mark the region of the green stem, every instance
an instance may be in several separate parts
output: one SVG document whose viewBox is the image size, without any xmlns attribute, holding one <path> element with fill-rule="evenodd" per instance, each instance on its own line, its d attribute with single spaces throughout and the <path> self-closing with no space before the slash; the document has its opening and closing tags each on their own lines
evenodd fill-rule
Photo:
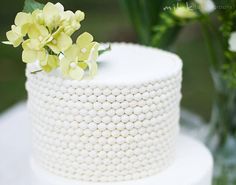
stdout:
<svg viewBox="0 0 236 185">
<path fill-rule="evenodd" d="M 35 74 L 39 72 L 42 72 L 42 69 L 38 70 L 31 72 L 31 74 Z"/>
</svg>

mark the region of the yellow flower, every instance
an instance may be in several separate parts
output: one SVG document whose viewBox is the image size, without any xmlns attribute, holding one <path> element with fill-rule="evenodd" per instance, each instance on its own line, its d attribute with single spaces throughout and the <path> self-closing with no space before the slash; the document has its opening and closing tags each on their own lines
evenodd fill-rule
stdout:
<svg viewBox="0 0 236 185">
<path fill-rule="evenodd" d="M 90 34 L 86 32 L 82 34 L 77 38 L 76 43 L 79 49 L 79 54 L 78 52 L 79 60 L 82 61 L 88 60 L 90 53 L 90 52 L 93 47 L 95 42 L 93 42 L 93 36 Z"/>
<path fill-rule="evenodd" d="M 98 56 L 98 51 L 99 45 L 97 42 L 93 42 L 93 36 L 90 34 L 86 32 L 82 34 L 81 34 L 77 39 L 76 43 L 79 49 L 79 54 L 78 52 L 79 59 L 80 61 L 84 61 L 87 65 L 89 69 L 89 77 L 92 77 L 96 75 L 97 71 L 97 61 L 96 63 Z"/>
<path fill-rule="evenodd" d="M 61 60 L 60 65 L 61 71 L 64 76 L 68 76 L 72 78 L 73 79 L 80 80 L 82 79 L 84 74 L 84 70 L 82 68 L 79 63 L 78 53 L 79 49 L 77 45 L 73 44 L 64 54 L 64 58 Z"/>
<path fill-rule="evenodd" d="M 52 39 L 51 41 L 47 43 L 47 45 L 54 53 L 59 54 L 61 52 L 63 52 L 69 48 L 72 44 L 72 40 L 70 36 L 69 36 L 65 33 L 61 31 L 63 29 L 57 29 L 59 30 L 52 35 Z"/>
<path fill-rule="evenodd" d="M 59 58 L 55 55 L 47 55 L 46 59 L 40 62 L 40 65 L 44 71 L 48 72 L 52 71 L 52 70 L 57 68 L 59 65 Z"/>
<path fill-rule="evenodd" d="M 19 12 L 16 16 L 15 21 L 15 25 L 19 27 L 21 27 L 21 31 L 24 36 L 27 34 L 29 28 L 33 22 L 33 18 L 31 14 L 22 12 Z"/>
<path fill-rule="evenodd" d="M 64 28 L 64 30 L 66 34 L 71 36 L 74 32 L 78 30 L 81 26 L 80 22 L 84 19 L 85 16 L 83 12 L 81 11 L 76 11 L 76 13 L 74 13 L 71 11 L 65 11 L 62 15 L 62 25 Z"/>
<path fill-rule="evenodd" d="M 83 19 L 84 21 L 85 16 L 84 12 L 83 12 L 79 10 L 78 9 L 75 13 L 75 17 L 78 22 L 82 21 Z"/>
<path fill-rule="evenodd" d="M 45 27 L 41 25 L 33 24 L 30 28 L 28 33 L 29 37 L 30 38 L 23 43 L 23 48 L 27 47 L 34 50 L 39 50 L 46 46 L 47 45 L 54 53 L 59 54 L 60 52 L 64 52 L 67 49 L 72 45 L 72 41 L 71 37 L 62 32 L 62 29 L 60 29 L 51 35 Z"/>
<path fill-rule="evenodd" d="M 17 47 L 24 41 L 23 37 L 24 39 L 24 33 L 23 35 L 22 31 L 21 27 L 20 27 L 13 25 L 12 25 L 11 29 L 12 27 L 12 29 L 6 33 L 6 34 L 8 41 L 6 42 L 2 42 L 5 44 L 9 44 L 15 46 L 13 47 Z"/>
<path fill-rule="evenodd" d="M 64 10 L 63 4 L 62 6 L 60 3 L 55 4 L 48 2 L 44 7 L 42 12 L 43 14 L 43 16 L 45 24 L 50 30 L 51 31 L 55 28 L 56 28 L 60 25 L 61 21 L 61 14 L 63 14 Z"/>
<path fill-rule="evenodd" d="M 28 63 L 32 63 L 38 61 L 40 62 L 38 63 L 44 62 L 46 60 L 47 54 L 45 49 L 38 50 L 24 49 L 22 54 L 22 58 L 23 62 Z"/>
<path fill-rule="evenodd" d="M 77 38 L 76 44 L 74 44 L 67 50 L 66 50 L 64 54 L 64 58 L 61 60 L 60 67 L 63 75 L 71 77 L 73 79 L 80 80 L 82 79 L 84 74 L 84 70 L 89 69 L 89 77 L 93 77 L 97 72 L 97 63 L 96 61 L 98 57 L 98 51 L 99 45 L 97 42 L 93 42 L 93 36 L 86 32 L 82 34 Z"/>
<path fill-rule="evenodd" d="M 22 57 L 23 62 L 28 63 L 36 63 L 39 69 L 49 72 L 56 68 L 60 67 L 63 75 L 78 80 L 82 79 L 87 69 L 88 69 L 88 73 L 91 77 L 95 75 L 97 71 L 97 66 L 98 50 L 99 44 L 93 41 L 93 36 L 86 32 L 80 35 L 77 39 L 74 45 L 70 36 L 81 27 L 80 23 L 85 17 L 84 13 L 78 10 L 74 13 L 71 11 L 64 11 L 64 7 L 59 3 L 55 4 L 48 2 L 42 10 L 37 9 L 30 13 L 19 12 L 16 16 L 15 23 L 6 34 L 9 41 L 3 43 L 10 44 L 17 48 L 21 43 L 23 48 Z"/>
<path fill-rule="evenodd" d="M 49 55 L 45 49 L 39 50 L 39 51 L 27 49 L 25 49 L 22 54 L 22 58 L 23 62 L 28 63 L 33 63 L 38 62 L 40 66 L 44 71 L 49 72 L 58 67 L 59 65 L 59 61 L 58 56 L 54 55 Z"/>
<path fill-rule="evenodd" d="M 44 25 L 45 24 L 44 20 L 43 11 L 38 9 L 37 9 L 33 11 L 32 14 L 32 15 L 34 22 L 40 25 Z"/>
<path fill-rule="evenodd" d="M 41 50 L 50 40 L 50 39 L 52 40 L 51 36 L 48 31 L 45 27 L 41 25 L 34 24 L 29 28 L 28 32 L 28 36 L 30 38 L 25 41 L 24 41 L 22 45 L 24 49 L 27 48 L 34 50 Z"/>
</svg>

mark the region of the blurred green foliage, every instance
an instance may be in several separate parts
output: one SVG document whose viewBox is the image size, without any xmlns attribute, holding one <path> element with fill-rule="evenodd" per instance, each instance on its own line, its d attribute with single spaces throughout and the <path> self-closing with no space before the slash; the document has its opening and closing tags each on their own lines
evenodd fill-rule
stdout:
<svg viewBox="0 0 236 185">
<path fill-rule="evenodd" d="M 163 24 L 165 24 L 163 21 L 163 12 L 165 12 L 165 16 L 167 16 L 169 11 L 165 11 L 165 8 L 170 6 L 172 9 L 172 5 L 176 5 L 176 0 L 167 0 L 163 1 L 151 0 L 145 1 L 147 0 L 121 0 L 121 4 L 123 8 L 127 13 L 137 33 L 139 41 L 143 44 L 146 45 L 150 45 L 154 47 L 168 48 L 169 45 L 174 41 L 176 37 L 179 32 L 179 26 L 175 25 L 167 30 L 157 31 L 153 28 L 163 28 Z"/>
<path fill-rule="evenodd" d="M 183 94 L 182 105 L 190 109 L 199 113 L 207 119 L 209 116 L 211 107 L 212 85 L 208 69 L 207 56 L 204 43 L 201 34 L 200 36 L 199 26 L 194 24 L 189 26 L 182 30 L 177 40 L 171 48 L 184 59 Z M 82 22 L 82 31 L 85 30 L 92 33 L 95 37 L 97 41 L 104 42 L 124 41 L 127 42 L 137 42 L 137 39 L 128 18 L 123 12 L 120 6 L 120 0 L 105 0 L 101 1 L 89 0 L 59 0 L 65 7 L 67 9 L 75 10 L 80 9 L 86 13 L 86 18 L 84 22 Z M 15 103 L 26 98 L 26 94 L 24 84 L 25 80 L 24 73 L 25 64 L 21 63 L 21 49 L 15 49 L 7 45 L 0 44 L 0 112 L 11 106 Z M 13 22 L 16 13 L 22 10 L 23 6 L 23 0 L 8 0 L 1 4 L 0 11 L 0 40 L 6 40 L 5 33 Z M 157 6 L 153 7 L 153 14 L 158 6 Z M 48 1 L 39 0 L 39 1 L 44 3 Z M 54 0 L 53 0 L 50 2 L 59 2 Z M 152 0 L 156 2 L 161 2 L 163 1 L 158 1 Z"/>
</svg>

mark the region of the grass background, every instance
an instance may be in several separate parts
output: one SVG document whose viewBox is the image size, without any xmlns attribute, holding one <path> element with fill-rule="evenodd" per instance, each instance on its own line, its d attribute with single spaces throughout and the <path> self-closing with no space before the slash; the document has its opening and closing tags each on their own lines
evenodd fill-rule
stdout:
<svg viewBox="0 0 236 185">
<path fill-rule="evenodd" d="M 182 106 L 201 115 L 206 119 L 209 119 L 213 92 L 213 87 L 208 68 L 208 57 L 199 26 L 198 24 L 193 24 L 183 29 L 172 47 L 172 51 L 178 53 L 183 60 L 184 65 L 183 72 L 183 86 L 182 91 L 183 93 Z M 121 41 L 130 42 L 137 42 L 136 36 L 128 19 L 119 5 L 119 0 L 104 0 L 100 1 L 90 0 L 57 0 L 64 5 L 66 9 L 76 10 L 79 9 L 86 13 L 86 19 L 82 24 L 82 31 L 85 30 L 93 34 L 98 42 L 117 42 Z M 21 61 L 21 48 L 16 49 L 6 45 L 0 44 L 0 113 L 12 106 L 19 101 L 26 99 L 27 96 L 25 90 L 24 84 L 25 80 L 24 71 L 25 66 Z M 6 40 L 5 32 L 9 30 L 11 25 L 17 12 L 21 11 L 23 7 L 23 0 L 9 0 L 1 3 L 0 10 L 0 40 Z M 39 1 L 45 3 L 48 1 Z M 58 1 L 50 1 L 54 3 Z"/>
</svg>

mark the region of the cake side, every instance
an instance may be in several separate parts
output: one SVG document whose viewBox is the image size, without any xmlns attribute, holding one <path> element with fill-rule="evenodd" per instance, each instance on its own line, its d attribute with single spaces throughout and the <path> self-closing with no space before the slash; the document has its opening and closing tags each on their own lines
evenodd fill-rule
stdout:
<svg viewBox="0 0 236 185">
<path fill-rule="evenodd" d="M 184 135 L 180 135 L 178 139 L 177 146 L 177 153 L 175 161 L 171 166 L 163 172 L 146 178 L 131 181 L 117 182 L 111 183 L 110 181 L 109 185 L 160 185 L 212 185 L 213 163 L 213 158 L 211 154 L 207 148 L 198 141 Z M 96 182 L 98 183 L 90 182 L 85 182 L 70 180 L 53 175 L 47 172 L 41 168 L 32 160 L 31 161 L 33 172 L 32 177 L 34 185 L 45 185 L 43 184 L 52 185 L 103 185 L 107 185 L 108 183 Z"/>
<path fill-rule="evenodd" d="M 155 66 L 160 70 L 171 69 L 165 73 L 143 73 L 142 80 L 138 80 L 134 81 L 137 71 L 132 75 L 135 68 L 128 67 L 127 72 L 123 73 L 127 80 L 123 83 L 119 78 L 105 77 L 102 74 L 111 74 L 113 68 L 107 67 L 103 73 L 91 81 L 77 81 L 65 79 L 59 76 L 55 73 L 48 74 L 44 73 L 33 74 L 27 69 L 27 81 L 26 86 L 28 93 L 28 107 L 32 121 L 33 139 L 33 158 L 41 167 L 56 175 L 72 179 L 88 181 L 101 182 L 121 181 L 134 179 L 138 179 L 155 174 L 166 169 L 174 160 L 176 143 L 179 127 L 178 123 L 179 117 L 179 104 L 181 97 L 180 89 L 182 76 L 181 71 L 181 61 L 173 55 L 169 53 L 170 59 L 165 61 L 169 61 L 168 66 L 160 62 Z M 141 48 L 146 51 L 146 47 L 129 44 L 115 44 L 116 51 L 130 50 L 130 54 L 127 61 L 131 61 L 138 53 L 134 53 L 133 51 Z M 115 64 L 118 59 L 112 61 L 111 55 L 104 55 L 103 61 L 110 62 L 109 65 Z M 136 57 L 136 63 L 141 63 L 143 57 L 139 57 L 140 61 Z M 160 56 L 169 55 L 165 52 L 161 51 Z M 119 70 L 112 74 L 119 74 Z M 155 70 L 148 65 L 151 70 Z M 122 61 L 118 64 L 123 65 Z M 101 80 L 111 78 L 108 80 Z"/>
</svg>

